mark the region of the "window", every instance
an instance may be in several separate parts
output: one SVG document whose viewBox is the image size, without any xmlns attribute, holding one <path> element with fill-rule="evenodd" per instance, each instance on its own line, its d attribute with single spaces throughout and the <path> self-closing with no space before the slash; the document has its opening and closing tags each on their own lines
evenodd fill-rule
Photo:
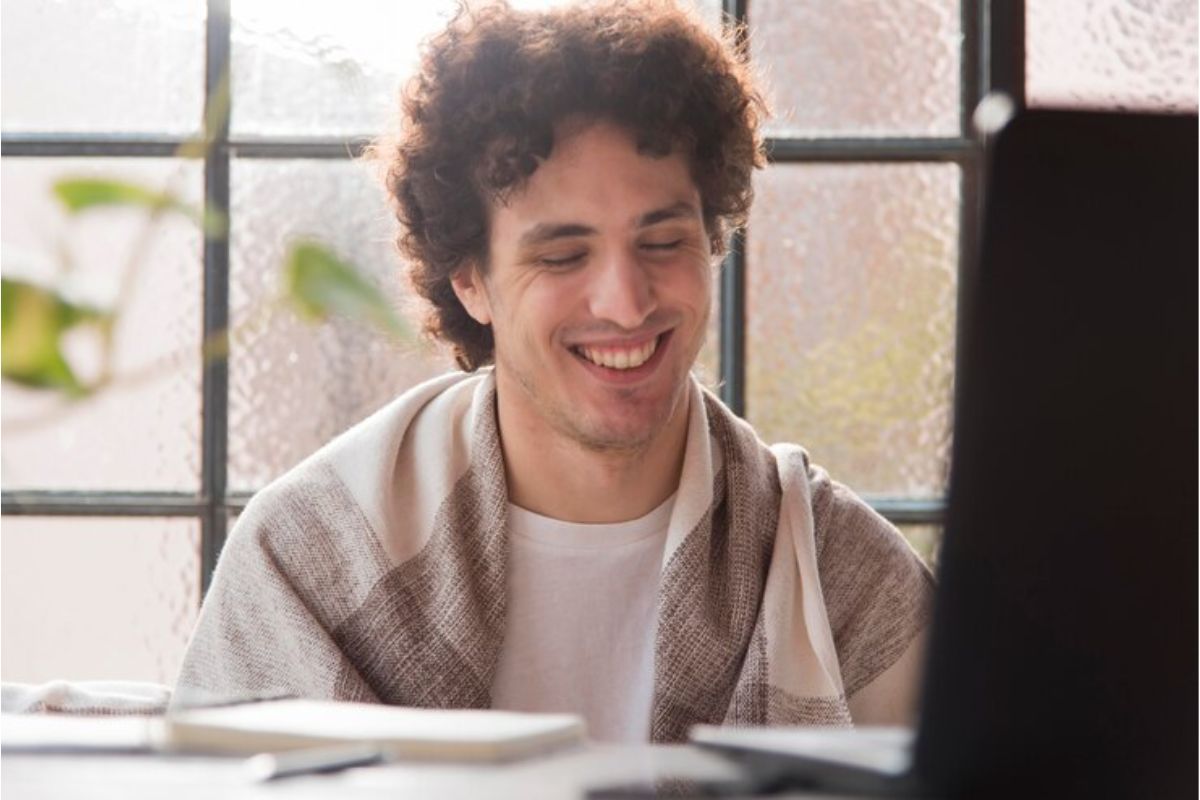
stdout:
<svg viewBox="0 0 1200 800">
<path fill-rule="evenodd" d="M 420 39 L 443 22 L 447 5 L 358 0 L 333 5 L 247 0 L 129 0 L 100 9 L 78 0 L 6 4 L 3 33 L 3 267 L 5 276 L 65 280 L 72 295 L 95 304 L 124 303 L 114 367 L 127 380 L 67 409 L 31 390 L 3 386 L 3 672 L 7 681 L 103 677 L 171 681 L 228 528 L 252 492 L 406 387 L 447 367 L 444 359 L 415 345 L 398 345 L 341 321 L 313 328 L 269 308 L 285 243 L 299 236 L 315 236 L 364 269 L 399 305 L 407 301 L 391 242 L 396 231 L 373 176 L 352 156 L 391 119 L 393 95 Z M 731 407 L 750 418 L 765 438 L 802 442 L 829 472 L 862 493 L 928 557 L 936 552 L 948 455 L 957 279 L 978 227 L 980 145 L 968 114 L 985 91 L 996 87 L 1033 103 L 1063 102 L 1196 109 L 1196 12 L 1193 2 L 850 0 L 835 4 L 766 0 L 696 0 L 714 21 L 722 10 L 749 23 L 748 55 L 765 71 L 777 116 L 769 127 L 771 164 L 757 179 L 754 215 L 720 275 L 719 311 L 702 361 Z M 147 232 L 144 217 L 114 209 L 67 220 L 53 204 L 48 185 L 63 175 L 113 175 L 175 190 L 228 216 L 228 236 L 205 236 L 184 218 L 167 218 Z M 202 131 L 205 108 L 218 98 L 228 69 L 233 109 L 205 158 L 180 158 L 179 146 Z M 228 358 L 201 359 L 201 342 L 230 325 L 235 332 Z M 101 369 L 84 340 L 64 343 L 80 372 Z M 148 263 L 129 292 L 120 289 L 120 268 L 135 254 Z"/>
</svg>

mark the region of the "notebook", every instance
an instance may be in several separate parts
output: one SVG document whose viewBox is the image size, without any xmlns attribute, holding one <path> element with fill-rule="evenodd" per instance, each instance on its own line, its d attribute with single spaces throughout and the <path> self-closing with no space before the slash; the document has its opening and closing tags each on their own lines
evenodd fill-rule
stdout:
<svg viewBox="0 0 1200 800">
<path fill-rule="evenodd" d="M 421 709 L 386 705 L 292 699 L 174 712 L 158 722 L 152 733 L 157 748 L 170 752 L 239 755 L 354 744 L 374 744 L 389 757 L 403 759 L 478 761 L 498 761 L 516 759 L 580 741 L 586 732 L 581 717 L 568 714 L 539 714 L 484 710 Z"/>
<path fill-rule="evenodd" d="M 123 753 L 150 752 L 150 719 L 143 716 L 95 716 L 66 714 L 2 713 L 0 717 L 0 750 L 6 753 L 23 752 L 48 753 L 85 753 L 100 752 Z"/>
<path fill-rule="evenodd" d="M 1034 110 L 1017 115 L 994 140 L 981 255 L 963 273 L 949 498 L 918 728 L 914 737 L 868 731 L 737 730 L 699 726 L 692 740 L 745 761 L 764 782 L 887 795 L 917 794 L 947 797 L 1195 797 L 1197 736 L 1197 116 Z"/>
</svg>

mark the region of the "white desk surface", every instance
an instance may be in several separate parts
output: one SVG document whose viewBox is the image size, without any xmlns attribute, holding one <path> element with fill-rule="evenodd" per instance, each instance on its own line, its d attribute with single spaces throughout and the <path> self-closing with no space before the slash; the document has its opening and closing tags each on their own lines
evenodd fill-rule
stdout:
<svg viewBox="0 0 1200 800">
<path fill-rule="evenodd" d="M 650 783 L 667 778 L 728 779 L 736 776 L 735 770 L 719 757 L 692 747 L 590 744 L 508 764 L 488 765 L 393 763 L 353 769 L 334 774 L 293 777 L 269 783 L 251 783 L 243 772 L 241 759 L 95 754 L 91 755 L 5 754 L 0 759 L 0 789 L 5 800 L 85 800 L 89 798 L 177 800 L 224 798 L 338 798 L 386 798 L 390 800 L 444 800 L 492 798 L 496 800 L 556 800 L 580 799 L 588 788 L 615 784 Z"/>
</svg>

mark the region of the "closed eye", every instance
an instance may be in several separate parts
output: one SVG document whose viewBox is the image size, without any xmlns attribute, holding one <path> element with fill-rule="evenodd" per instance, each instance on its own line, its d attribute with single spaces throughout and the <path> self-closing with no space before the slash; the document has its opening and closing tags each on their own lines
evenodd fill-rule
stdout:
<svg viewBox="0 0 1200 800">
<path fill-rule="evenodd" d="M 570 266 L 580 261 L 585 257 L 586 253 L 580 252 L 569 255 L 560 257 L 542 257 L 537 260 L 539 264 L 550 267 L 561 267 Z"/>
<path fill-rule="evenodd" d="M 659 251 L 667 251 L 672 250 L 678 247 L 683 243 L 684 239 L 679 239 L 666 242 L 648 242 L 641 245 L 643 249 Z"/>
</svg>

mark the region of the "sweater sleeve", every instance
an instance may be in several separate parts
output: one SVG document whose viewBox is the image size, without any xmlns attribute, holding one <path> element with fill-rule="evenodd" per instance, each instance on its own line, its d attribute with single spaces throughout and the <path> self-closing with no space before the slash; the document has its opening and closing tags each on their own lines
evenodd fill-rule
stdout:
<svg viewBox="0 0 1200 800">
<path fill-rule="evenodd" d="M 923 661 L 923 632 L 928 625 L 934 585 L 931 573 L 897 529 L 844 486 L 831 480 L 821 467 L 810 467 L 818 571 L 842 678 L 854 721 L 858 724 L 894 724 L 911 720 Z"/>
</svg>

